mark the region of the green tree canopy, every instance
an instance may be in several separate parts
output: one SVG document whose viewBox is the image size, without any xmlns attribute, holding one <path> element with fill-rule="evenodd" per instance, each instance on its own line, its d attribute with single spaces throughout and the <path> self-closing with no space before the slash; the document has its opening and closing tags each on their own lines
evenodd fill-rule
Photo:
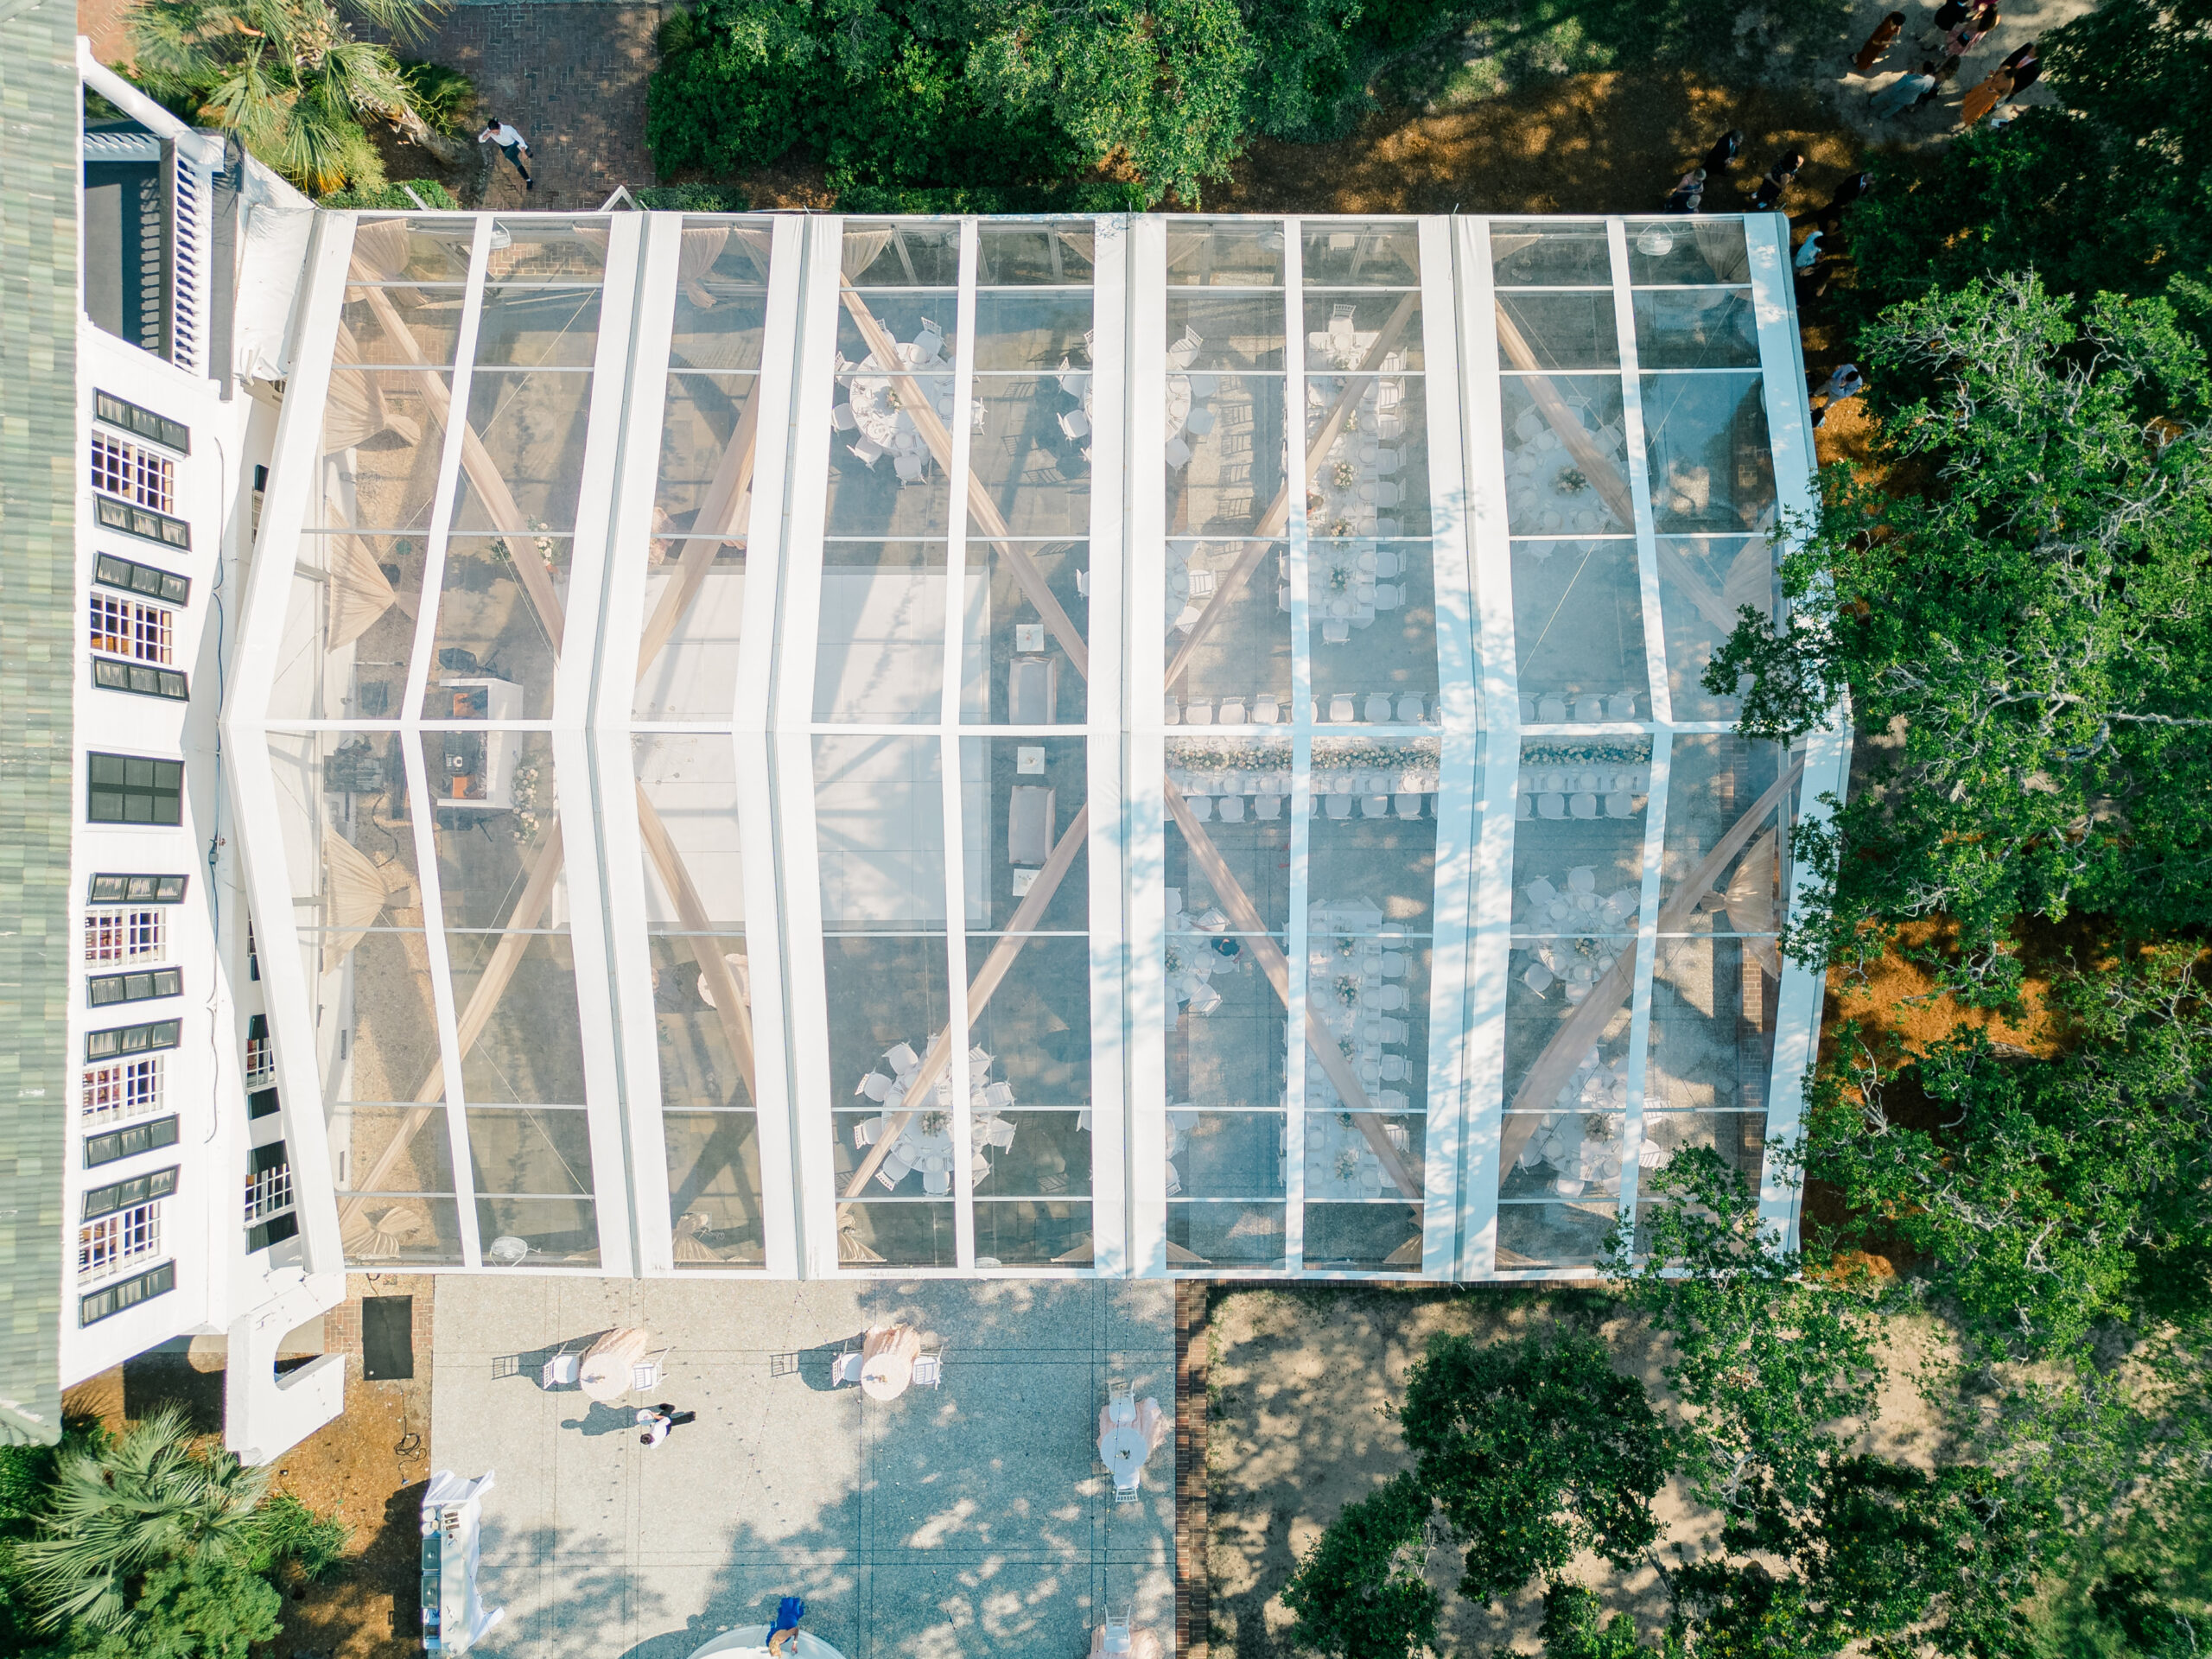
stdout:
<svg viewBox="0 0 2212 1659">
<path fill-rule="evenodd" d="M 1064 7 L 1031 0 L 704 0 L 695 12 L 673 15 L 662 33 L 663 63 L 652 86 L 647 138 L 663 175 L 692 169 L 717 175 L 765 164 L 799 144 L 823 158 L 832 186 L 1019 188 L 1046 196 L 1100 170 L 1133 174 L 1151 201 L 1171 193 L 1193 205 L 1255 131 L 1303 132 L 1328 119 L 1351 93 L 1350 32 L 1362 0 L 1087 0 Z"/>
<path fill-rule="evenodd" d="M 2201 334 L 2212 331 L 2212 296 L 2203 286 L 2212 268 L 2212 0 L 2105 0 L 2092 11 L 2044 35 L 2040 48 L 2058 104 L 2030 105 L 2009 125 L 1971 130 L 1932 150 L 1891 156 L 1878 162 L 1882 187 L 1854 209 L 1850 232 L 1860 321 L 1897 302 L 1961 288 L 1974 278 L 2034 270 L 2052 291 L 2088 299 L 2104 290 L 2135 296 L 2167 293 Z"/>
<path fill-rule="evenodd" d="M 1794 849 L 1821 885 L 1790 950 L 1810 960 L 1848 963 L 1910 921 L 1948 918 L 1957 941 L 1935 958 L 1947 985 L 1968 999 L 2004 1005 L 2018 994 L 2017 919 L 2093 910 L 2137 929 L 2198 926 L 2212 916 L 2212 442 L 2203 424 L 2212 394 L 2203 353 L 2164 302 L 2101 297 L 2082 316 L 2031 276 L 1986 280 L 1896 307 L 1862 335 L 1862 360 L 1886 402 L 1885 480 L 1838 464 L 1823 470 L 1820 510 L 1780 569 L 1790 619 L 1779 631 L 1749 611 L 1708 671 L 1707 683 L 1731 690 L 1750 675 L 1741 728 L 1749 735 L 1792 739 L 1814 728 L 1845 693 L 1861 730 L 1894 734 L 1834 819 L 1798 830 Z"/>
<path fill-rule="evenodd" d="M 1575 1554 L 1586 1548 L 1622 1567 L 1637 1560 L 1659 1535 L 1650 1504 L 1670 1468 L 1670 1440 L 1641 1382 L 1613 1370 L 1603 1342 L 1572 1330 L 1509 1344 L 1484 1346 L 1463 1337 L 1439 1334 L 1410 1369 L 1399 1418 L 1407 1444 L 1419 1459 L 1420 1483 L 1444 1514 L 1465 1553 L 1460 1593 L 1482 1602 L 1503 1598 L 1535 1578 L 1558 1575 Z"/>
<path fill-rule="evenodd" d="M 382 125 L 450 162 L 463 149 L 425 116 L 425 95 L 387 45 L 355 35 L 355 19 L 404 41 L 416 39 L 442 8 L 435 0 L 346 0 L 345 11 L 329 0 L 142 0 L 129 14 L 137 75 L 150 93 L 175 107 L 188 119 L 233 131 L 249 151 L 304 190 L 318 195 L 346 188 L 373 188 L 385 183 L 384 167 L 365 128 Z"/>
<path fill-rule="evenodd" d="M 1311 1651 L 1356 1659 L 1408 1659 L 1437 1643 L 1440 1599 L 1424 1575 L 1428 1524 L 1433 1504 L 1414 1471 L 1402 1471 L 1370 1497 L 1351 1503 L 1307 1552 L 1282 1593 L 1284 1606 L 1293 1614 L 1292 1641 Z"/>
</svg>

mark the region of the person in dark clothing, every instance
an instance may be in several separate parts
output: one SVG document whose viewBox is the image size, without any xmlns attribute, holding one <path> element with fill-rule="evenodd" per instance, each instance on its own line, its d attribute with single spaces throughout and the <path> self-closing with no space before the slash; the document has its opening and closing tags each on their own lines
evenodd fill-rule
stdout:
<svg viewBox="0 0 2212 1659">
<path fill-rule="evenodd" d="M 1862 171 L 1849 175 L 1838 185 L 1825 212 L 1833 213 L 1869 194 L 1873 183 L 1871 174 Z"/>
<path fill-rule="evenodd" d="M 1923 69 L 1932 74 L 1932 82 L 1916 99 L 1913 105 L 1916 109 L 1936 99 L 1957 79 L 1961 61 L 1957 56 L 1946 56 L 1938 62 L 1923 65 Z"/>
<path fill-rule="evenodd" d="M 1705 169 L 1700 168 L 1692 169 L 1679 181 L 1664 204 L 1666 211 L 1672 213 L 1694 213 L 1699 210 L 1706 180 Z"/>
<path fill-rule="evenodd" d="M 2018 48 L 2003 60 L 2002 67 L 2011 69 L 2013 73 L 2012 96 L 2016 97 L 2040 78 L 2041 66 L 2037 53 L 2038 42 L 2031 42 Z"/>
<path fill-rule="evenodd" d="M 526 190 L 534 190 L 534 181 L 525 163 L 532 153 L 527 141 L 518 130 L 495 116 L 487 121 L 480 133 L 479 143 L 493 143 L 512 164 L 524 183 Z"/>
<path fill-rule="evenodd" d="M 1944 0 L 1929 21 L 1929 26 L 1920 38 L 1923 45 L 1932 48 L 1939 45 L 1957 26 L 1967 19 L 1973 9 L 1970 0 Z"/>
<path fill-rule="evenodd" d="M 1774 209 L 1807 159 L 1802 151 L 1791 149 L 1785 154 L 1764 177 L 1755 193 L 1752 206 L 1757 212 Z"/>
<path fill-rule="evenodd" d="M 1739 151 L 1745 135 L 1742 130 L 1730 130 L 1715 141 L 1707 153 L 1700 168 L 1708 176 L 1730 171 Z"/>
<path fill-rule="evenodd" d="M 674 1427 L 696 1421 L 696 1413 L 692 1411 L 677 1412 L 671 1403 L 664 1402 L 651 1408 L 639 1408 L 636 1414 L 636 1421 L 645 1429 L 639 1437 L 641 1443 L 652 1449 L 665 1440 Z"/>
</svg>

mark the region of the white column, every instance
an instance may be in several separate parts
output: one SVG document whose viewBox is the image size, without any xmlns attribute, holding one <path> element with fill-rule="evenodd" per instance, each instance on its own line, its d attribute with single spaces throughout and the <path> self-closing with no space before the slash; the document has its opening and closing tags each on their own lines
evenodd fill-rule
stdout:
<svg viewBox="0 0 2212 1659">
<path fill-rule="evenodd" d="M 1164 637 L 1160 618 L 1165 586 L 1166 219 L 1154 214 L 1131 220 L 1123 384 L 1126 389 L 1126 588 L 1122 610 L 1128 638 L 1128 693 L 1125 815 L 1126 887 L 1120 899 L 1128 943 L 1127 1092 L 1129 1271 L 1142 1275 L 1166 1274 L 1166 1032 L 1169 1008 L 1162 967 L 1165 954 Z"/>
<path fill-rule="evenodd" d="M 959 724 L 965 652 L 966 531 L 972 447 L 978 225 L 974 218 L 961 221 L 957 272 L 954 415 L 950 433 L 950 499 L 940 715 L 944 880 L 948 965 L 947 1014 L 950 1034 L 947 1072 L 951 1086 L 956 1264 L 963 1272 L 973 1272 L 976 1256 L 972 1172 L 973 1124 L 968 1052 L 971 1043 L 967 933 L 967 865 L 963 812 L 965 778 Z"/>
<path fill-rule="evenodd" d="M 1474 847 L 1465 1020 L 1462 1230 L 1458 1270 L 1461 1278 L 1488 1278 L 1494 1274 L 1498 1150 L 1503 1100 L 1504 1029 L 1510 961 L 1515 807 L 1520 746 L 1519 710 L 1492 260 L 1488 220 L 1457 220 L 1459 337 L 1465 346 L 1465 474 L 1471 492 L 1470 539 L 1481 695 L 1482 790 Z"/>
<path fill-rule="evenodd" d="M 1091 1044 L 1093 1272 L 1119 1276 L 1129 1272 L 1128 1090 L 1134 1069 L 1125 1037 L 1128 831 L 1122 768 L 1126 702 L 1123 619 L 1128 594 L 1129 455 L 1127 353 L 1132 295 L 1129 220 L 1115 215 L 1094 220 L 1092 380 L 1094 418 L 1086 634 L 1091 670 L 1087 692 L 1087 796 L 1091 813 L 1088 842 Z"/>
<path fill-rule="evenodd" d="M 1284 1268 L 1294 1274 L 1303 1268 L 1306 1090 L 1310 1071 L 1304 1018 L 1308 997 L 1312 825 L 1311 790 L 1313 708 L 1310 626 L 1310 531 L 1306 507 L 1305 467 L 1308 442 L 1306 437 L 1300 222 L 1294 217 L 1282 221 L 1283 255 L 1285 463 L 1289 501 L 1286 536 L 1291 600 L 1289 617 L 1292 658 L 1291 700 L 1294 790 L 1289 831 L 1289 874 L 1284 949 L 1288 964 L 1284 1038 L 1287 1046 L 1284 1137 L 1285 1226 Z M 1264 595 L 1264 563 L 1253 586 Z"/>
<path fill-rule="evenodd" d="M 1753 301 L 1781 521 L 1793 529 L 1816 511 L 1818 499 L 1808 390 L 1796 318 L 1786 221 L 1778 214 L 1753 214 L 1745 219 Z M 1778 993 L 1765 1139 L 1768 1152 L 1760 1198 L 1761 1218 L 1794 1249 L 1798 1242 L 1801 1190 L 1793 1175 L 1779 1167 L 1782 1149 L 1796 1147 L 1802 1138 L 1804 1079 L 1816 1057 L 1825 976 L 1787 958 Z M 1848 784 L 1851 736 L 1848 707 L 1839 707 L 1827 725 L 1803 740 L 1798 751 L 1806 763 L 1797 797 L 1796 823 L 1822 823 L 1845 799 Z M 1814 882 L 1792 861 L 1788 925 L 1797 926 Z"/>
</svg>

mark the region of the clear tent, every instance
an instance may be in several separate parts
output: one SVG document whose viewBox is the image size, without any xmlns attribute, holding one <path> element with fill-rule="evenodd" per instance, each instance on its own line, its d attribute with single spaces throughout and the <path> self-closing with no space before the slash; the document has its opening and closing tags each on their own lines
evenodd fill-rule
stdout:
<svg viewBox="0 0 2212 1659">
<path fill-rule="evenodd" d="M 1817 741 L 1793 755 L 1739 738 L 1703 670 L 1742 606 L 1774 609 L 1774 531 L 1804 491 L 1808 447 L 1786 271 L 1770 220 L 686 219 L 334 215 L 325 227 L 253 572 L 233 732 L 255 918 L 269 959 L 289 905 L 300 995 L 270 1000 L 287 1101 L 320 1100 L 348 1262 L 636 1272 L 1211 1272 L 1471 1276 L 1586 1269 L 1649 1171 L 1686 1145 L 1713 1146 L 1794 1215 L 1766 1149 L 1792 1126 L 1818 984 L 1779 957 L 1789 827 L 1835 765 Z"/>
</svg>

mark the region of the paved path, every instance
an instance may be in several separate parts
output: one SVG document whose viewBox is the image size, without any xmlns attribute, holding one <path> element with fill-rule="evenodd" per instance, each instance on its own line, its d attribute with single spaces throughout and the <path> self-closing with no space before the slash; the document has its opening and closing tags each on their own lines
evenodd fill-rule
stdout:
<svg viewBox="0 0 2212 1659">
<path fill-rule="evenodd" d="M 1171 1408 L 1174 1392 L 1173 1286 L 1163 1281 L 651 1281 L 459 1274 L 442 1279 L 436 1300 L 432 1466 L 473 1477 L 493 1469 L 481 1580 L 486 1602 L 508 1612 L 479 1651 L 494 1659 L 681 1659 L 723 1628 L 768 1619 L 781 1593 L 807 1598 L 807 1625 L 852 1659 L 1024 1659 L 1084 1653 L 1103 1608 L 1135 1601 L 1141 1623 L 1173 1630 L 1173 1456 L 1154 1453 L 1139 1504 L 1115 1506 L 1092 1447 L 1109 1380 L 1124 1380 Z M 640 1446 L 629 1414 L 537 1383 L 544 1353 L 559 1342 L 634 1323 L 675 1344 L 659 1398 L 700 1414 L 657 1450 Z M 890 1319 L 914 1325 L 946 1346 L 944 1383 L 883 1405 L 826 1385 L 830 1348 Z"/>
<path fill-rule="evenodd" d="M 408 54 L 459 68 L 476 81 L 480 117 L 495 114 L 521 130 L 533 147 L 537 188 L 526 194 L 511 166 L 496 157 L 480 206 L 494 209 L 595 211 L 617 186 L 648 186 L 655 180 L 645 139 L 648 80 L 655 59 L 653 41 L 661 16 L 658 5 L 627 5 L 580 0 L 567 3 L 496 2 L 461 4 L 446 13 L 428 39 Z"/>
</svg>

